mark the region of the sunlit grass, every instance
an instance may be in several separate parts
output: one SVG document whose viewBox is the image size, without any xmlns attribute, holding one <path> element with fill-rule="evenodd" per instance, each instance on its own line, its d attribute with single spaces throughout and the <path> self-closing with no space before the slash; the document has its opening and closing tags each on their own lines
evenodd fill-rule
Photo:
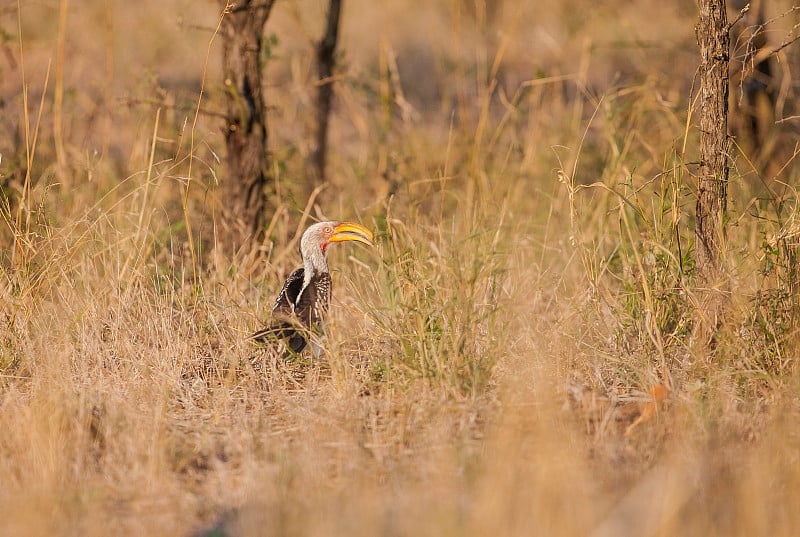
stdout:
<svg viewBox="0 0 800 537">
<path fill-rule="evenodd" d="M 0 534 L 187 535 L 214 529 L 229 535 L 793 535 L 800 520 L 797 333 L 797 192 L 797 165 L 787 157 L 779 178 L 761 181 L 740 154 L 732 175 L 726 265 L 726 316 L 711 348 L 691 339 L 697 312 L 693 277 L 695 129 L 686 119 L 693 64 L 690 21 L 681 13 L 658 6 L 663 27 L 687 29 L 660 48 L 613 49 L 624 28 L 654 25 L 652 18 L 626 6 L 622 22 L 602 8 L 591 25 L 581 15 L 588 6 L 577 2 L 541 9 L 530 33 L 517 22 L 534 7 L 502 10 L 493 23 L 506 32 L 504 49 L 468 11 L 446 3 L 426 7 L 424 21 L 366 8 L 347 13 L 348 22 L 380 25 L 390 41 L 370 49 L 365 31 L 348 33 L 333 128 L 332 184 L 310 201 L 301 195 L 311 91 L 305 48 L 288 32 L 317 20 L 286 5 L 274 15 L 279 41 L 270 68 L 277 207 L 260 260 L 214 255 L 226 177 L 218 157 L 222 142 L 213 117 L 201 117 L 191 183 L 187 183 L 187 116 L 169 104 L 182 89 L 154 89 L 144 77 L 129 86 L 162 103 L 161 113 L 142 104 L 116 110 L 117 127 L 97 154 L 90 149 L 103 122 L 81 113 L 88 90 L 67 80 L 63 106 L 68 182 L 57 177 L 47 98 L 28 190 L 23 160 L 3 154 L 0 273 Z M 265 322 L 283 278 L 297 266 L 296 235 L 301 223 L 320 217 L 357 219 L 376 231 L 376 248 L 340 245 L 330 251 L 335 293 L 322 357 L 284 361 L 279 351 L 254 345 L 246 337 Z M 30 35 L 28 68 L 36 70 L 48 40 L 45 26 Z M 416 57 L 418 27 L 439 28 L 431 54 Z M 183 53 L 209 37 L 184 28 L 173 36 Z M 35 109 L 2 108 L 3 116 L 16 125 Z M 152 59 L 167 50 L 155 40 L 141 55 Z M 136 44 L 119 37 L 125 58 Z M 220 97 L 209 80 L 209 108 Z"/>
</svg>

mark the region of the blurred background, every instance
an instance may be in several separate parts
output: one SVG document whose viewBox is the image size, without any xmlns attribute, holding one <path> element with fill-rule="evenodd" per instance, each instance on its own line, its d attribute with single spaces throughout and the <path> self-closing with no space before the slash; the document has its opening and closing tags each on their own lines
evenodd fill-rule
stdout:
<svg viewBox="0 0 800 537">
<path fill-rule="evenodd" d="M 694 33 L 696 13 L 694 2 L 604 2 L 600 6 L 569 1 L 549 3 L 499 1 L 434 1 L 421 6 L 399 2 L 383 7 L 370 2 L 349 2 L 343 7 L 330 140 L 331 182 L 348 201 L 362 185 L 378 196 L 411 179 L 431 179 L 441 161 L 424 169 L 404 170 L 409 152 L 425 147 L 437 154 L 451 144 L 471 144 L 482 116 L 502 126 L 489 140 L 491 159 L 509 160 L 508 150 L 523 152 L 516 172 L 530 174 L 533 185 L 549 179 L 539 172 L 557 167 L 557 146 L 565 144 L 564 130 L 585 130 L 580 183 L 596 180 L 609 156 L 602 131 L 608 122 L 642 121 L 633 151 L 647 151 L 635 164 L 645 176 L 666 148 L 643 139 L 652 133 L 679 140 L 699 61 Z M 39 136 L 32 174 L 38 189 L 50 185 L 75 196 L 87 182 L 128 177 L 146 167 L 155 110 L 162 107 L 156 163 L 171 157 L 171 174 L 179 177 L 201 85 L 206 88 L 194 136 L 194 150 L 204 164 L 192 172 L 212 192 L 220 183 L 219 165 L 224 88 L 221 73 L 221 37 L 213 38 L 221 10 L 214 2 L 22 2 L 2 6 L 2 63 L 0 69 L 2 179 L 6 190 L 19 189 L 26 168 L 24 119 Z M 317 85 L 314 46 L 321 37 L 327 5 L 322 2 L 277 2 L 267 24 L 265 46 L 269 141 L 286 197 L 306 195 L 303 164 L 312 150 L 313 106 Z M 748 106 L 748 89 L 759 84 L 769 88 L 769 121 L 752 106 L 744 115 L 757 118 L 757 127 L 745 127 L 746 120 L 731 121 L 747 162 L 743 175 L 774 176 L 792 151 L 797 122 L 784 120 L 794 115 L 796 54 L 790 46 L 767 58 L 769 74 L 763 76 L 752 61 L 757 44 L 775 48 L 788 38 L 797 20 L 790 2 L 776 1 L 763 6 L 761 22 L 769 21 L 756 39 L 743 20 L 733 46 L 734 70 L 749 58 L 745 79 L 733 72 L 731 100 L 734 109 Z M 642 93 L 649 99 L 635 119 L 630 109 Z M 673 111 L 675 120 L 665 120 L 659 109 Z M 753 8 L 747 22 L 757 23 Z"/>
</svg>

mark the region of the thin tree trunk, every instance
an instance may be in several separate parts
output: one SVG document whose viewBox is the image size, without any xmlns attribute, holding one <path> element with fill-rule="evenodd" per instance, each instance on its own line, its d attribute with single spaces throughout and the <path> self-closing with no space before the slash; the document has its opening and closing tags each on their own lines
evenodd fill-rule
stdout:
<svg viewBox="0 0 800 537">
<path fill-rule="evenodd" d="M 317 62 L 319 85 L 316 106 L 317 127 L 316 136 L 316 145 L 311 160 L 313 171 L 312 175 L 315 183 L 325 182 L 326 176 L 327 148 L 329 119 L 333 94 L 333 82 L 332 77 L 335 64 L 335 51 L 338 40 L 341 0 L 330 0 L 325 32 L 317 47 Z"/>
<path fill-rule="evenodd" d="M 223 39 L 223 64 L 227 114 L 225 134 L 227 153 L 227 175 L 223 180 L 225 184 L 225 197 L 222 207 L 223 225 L 220 231 L 220 244 L 225 252 L 232 253 L 241 249 L 248 250 L 262 239 L 265 218 L 268 208 L 268 194 L 271 187 L 266 112 L 267 108 L 263 92 L 263 40 L 264 28 L 273 4 L 273 0 L 240 0 L 224 17 L 221 32 Z"/>
<path fill-rule="evenodd" d="M 696 274 L 701 291 L 701 316 L 706 330 L 714 330 L 720 323 L 722 305 L 719 286 L 721 281 L 721 257 L 724 249 L 725 233 L 724 221 L 727 199 L 727 189 L 729 169 L 728 159 L 729 149 L 727 120 L 729 85 L 728 73 L 729 55 L 729 33 L 725 0 L 698 0 L 699 20 L 696 30 L 701 57 L 699 106 L 700 126 L 700 165 L 696 211 L 696 241 L 695 254 Z"/>
</svg>

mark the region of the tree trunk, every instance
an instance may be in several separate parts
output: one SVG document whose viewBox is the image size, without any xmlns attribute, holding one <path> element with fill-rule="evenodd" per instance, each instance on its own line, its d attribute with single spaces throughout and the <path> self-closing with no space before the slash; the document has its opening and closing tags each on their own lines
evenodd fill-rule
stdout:
<svg viewBox="0 0 800 537">
<path fill-rule="evenodd" d="M 729 169 L 728 160 L 729 148 L 727 126 L 729 83 L 728 76 L 729 52 L 729 33 L 725 0 L 698 0 L 699 20 L 696 31 L 701 55 L 699 101 L 700 131 L 700 164 L 696 210 L 696 235 L 695 258 L 697 280 L 701 290 L 701 316 L 706 329 L 714 330 L 721 321 L 721 300 L 719 286 L 721 282 L 721 258 L 724 247 L 725 234 L 724 221 L 727 198 L 727 188 Z"/>
<path fill-rule="evenodd" d="M 340 13 L 341 9 L 341 0 L 330 0 L 325 32 L 317 47 L 317 64 L 319 83 L 316 107 L 317 124 L 316 139 L 316 145 L 311 160 L 313 170 L 312 174 L 314 182 L 318 184 L 326 180 L 327 143 L 329 119 L 333 94 L 333 69 L 335 65 L 335 52 L 338 39 Z"/>
<path fill-rule="evenodd" d="M 248 251 L 263 238 L 264 222 L 268 207 L 268 195 L 271 188 L 265 99 L 263 92 L 263 38 L 264 28 L 273 4 L 272 0 L 241 0 L 224 16 L 221 32 L 223 40 L 223 67 L 227 114 L 225 134 L 227 153 L 227 176 L 223 179 L 225 186 L 224 202 L 222 208 L 223 224 L 220 231 L 220 244 L 225 252 L 232 253 L 241 250 Z"/>
</svg>

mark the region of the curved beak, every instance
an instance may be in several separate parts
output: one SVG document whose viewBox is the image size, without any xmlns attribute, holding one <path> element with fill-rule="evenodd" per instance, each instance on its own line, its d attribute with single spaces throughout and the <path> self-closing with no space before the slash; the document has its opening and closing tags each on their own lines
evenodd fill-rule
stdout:
<svg viewBox="0 0 800 537">
<path fill-rule="evenodd" d="M 357 223 L 351 222 L 344 222 L 335 227 L 334 234 L 330 237 L 329 242 L 334 242 L 357 241 L 372 246 L 373 244 L 373 233 L 365 227 Z"/>
</svg>

